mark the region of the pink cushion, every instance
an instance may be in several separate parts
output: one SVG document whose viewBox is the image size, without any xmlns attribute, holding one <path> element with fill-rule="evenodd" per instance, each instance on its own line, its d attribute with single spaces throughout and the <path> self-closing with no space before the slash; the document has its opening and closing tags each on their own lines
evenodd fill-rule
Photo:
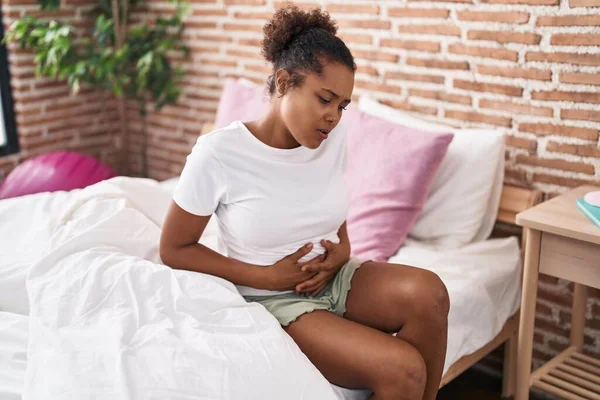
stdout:
<svg viewBox="0 0 600 400">
<path fill-rule="evenodd" d="M 244 79 L 238 79 L 230 77 L 226 79 L 215 118 L 214 129 L 218 129 L 224 127 L 237 120 L 244 121 L 249 121 L 256 120 L 266 112 L 269 104 L 269 99 L 266 90 L 266 86 L 258 86 L 251 82 Z"/>
<path fill-rule="evenodd" d="M 353 107 L 349 107 L 343 118 L 348 131 L 348 147 L 346 177 L 348 181 L 350 193 L 350 207 L 347 223 L 347 227 L 353 255 L 365 259 L 384 262 L 396 253 L 403 243 L 421 211 L 426 200 L 434 177 L 453 137 L 452 133 L 433 133 L 392 123 L 364 113 Z"/>
<path fill-rule="evenodd" d="M 115 172 L 110 168 L 91 156 L 71 151 L 57 151 L 43 154 L 19 164 L 8 176 L 0 187 L 0 199 L 10 198 L 43 192 L 66 191 L 85 187 L 116 176 Z"/>
</svg>

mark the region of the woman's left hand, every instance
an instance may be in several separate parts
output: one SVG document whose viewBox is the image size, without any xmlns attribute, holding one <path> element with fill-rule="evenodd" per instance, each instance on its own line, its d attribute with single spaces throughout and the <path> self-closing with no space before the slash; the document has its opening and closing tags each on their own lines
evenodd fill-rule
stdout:
<svg viewBox="0 0 600 400">
<path fill-rule="evenodd" d="M 314 277 L 296 286 L 296 292 L 301 293 L 310 293 L 310 296 L 315 296 L 333 279 L 339 270 L 350 258 L 350 248 L 349 244 L 340 243 L 336 244 L 330 241 L 322 239 L 321 244 L 326 250 L 325 259 L 317 263 L 312 263 L 303 267 L 303 270 L 309 271 L 318 272 Z"/>
</svg>

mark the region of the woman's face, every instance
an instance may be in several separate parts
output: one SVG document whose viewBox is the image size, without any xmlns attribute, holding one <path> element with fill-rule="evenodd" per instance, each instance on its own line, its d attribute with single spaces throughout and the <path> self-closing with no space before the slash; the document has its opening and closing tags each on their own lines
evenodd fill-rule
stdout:
<svg viewBox="0 0 600 400">
<path fill-rule="evenodd" d="M 354 84 L 354 74 L 347 66 L 337 63 L 331 63 L 324 66 L 321 74 L 311 73 L 307 74 L 303 82 L 297 87 L 293 87 L 285 93 L 281 100 L 281 115 L 285 125 L 299 144 L 312 149 L 318 148 L 327 137 L 330 131 L 336 127 L 340 120 L 345 107 L 350 103 Z"/>
</svg>

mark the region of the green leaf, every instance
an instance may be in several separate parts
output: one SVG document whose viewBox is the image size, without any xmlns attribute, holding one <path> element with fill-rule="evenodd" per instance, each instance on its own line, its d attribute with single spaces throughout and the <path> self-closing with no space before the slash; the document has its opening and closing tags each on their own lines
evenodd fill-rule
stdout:
<svg viewBox="0 0 600 400">
<path fill-rule="evenodd" d="M 59 8 L 60 4 L 60 0 L 38 0 L 42 10 L 55 10 Z"/>
</svg>

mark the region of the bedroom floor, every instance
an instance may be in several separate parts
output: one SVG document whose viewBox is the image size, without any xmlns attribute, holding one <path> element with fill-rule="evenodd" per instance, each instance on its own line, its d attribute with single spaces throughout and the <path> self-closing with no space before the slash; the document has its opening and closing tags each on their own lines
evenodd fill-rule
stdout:
<svg viewBox="0 0 600 400">
<path fill-rule="evenodd" d="M 501 380 L 478 371 L 472 369 L 467 371 L 450 383 L 438 393 L 437 400 L 501 400 Z M 529 400 L 541 400 L 541 397 L 536 396 L 532 393 Z"/>
</svg>

